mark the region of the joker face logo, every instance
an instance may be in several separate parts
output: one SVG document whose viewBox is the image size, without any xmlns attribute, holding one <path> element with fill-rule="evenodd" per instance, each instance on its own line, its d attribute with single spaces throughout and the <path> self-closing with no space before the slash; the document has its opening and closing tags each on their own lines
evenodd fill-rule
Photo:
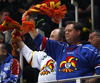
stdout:
<svg viewBox="0 0 100 83">
<path fill-rule="evenodd" d="M 76 60 L 78 59 L 72 56 L 69 56 L 66 58 L 66 61 L 63 61 L 60 63 L 60 68 L 59 71 L 66 72 L 66 73 L 74 71 L 73 69 L 71 69 L 73 67 L 75 68 L 75 70 L 77 70 L 76 66 L 77 66 Z M 75 60 L 76 59 L 76 60 Z"/>
</svg>

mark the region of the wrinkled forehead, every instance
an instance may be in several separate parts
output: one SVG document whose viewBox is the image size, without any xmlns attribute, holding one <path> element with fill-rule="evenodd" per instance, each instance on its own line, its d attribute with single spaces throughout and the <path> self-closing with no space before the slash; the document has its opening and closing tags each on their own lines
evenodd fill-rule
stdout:
<svg viewBox="0 0 100 83">
<path fill-rule="evenodd" d="M 89 36 L 91 37 L 92 36 L 96 36 L 96 32 L 92 32 Z"/>
</svg>

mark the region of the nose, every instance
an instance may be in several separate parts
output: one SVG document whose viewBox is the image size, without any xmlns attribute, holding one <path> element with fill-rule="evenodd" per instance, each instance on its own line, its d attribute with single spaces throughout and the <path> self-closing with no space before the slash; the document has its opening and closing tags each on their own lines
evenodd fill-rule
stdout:
<svg viewBox="0 0 100 83">
<path fill-rule="evenodd" d="M 69 34 L 69 32 L 67 31 L 65 31 L 65 36 Z"/>
<path fill-rule="evenodd" d="M 91 40 L 89 38 L 88 41 L 89 42 L 91 43 Z"/>
</svg>

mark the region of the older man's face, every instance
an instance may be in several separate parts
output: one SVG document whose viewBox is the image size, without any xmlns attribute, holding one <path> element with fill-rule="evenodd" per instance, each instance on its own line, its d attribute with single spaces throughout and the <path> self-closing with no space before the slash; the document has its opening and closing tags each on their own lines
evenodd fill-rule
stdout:
<svg viewBox="0 0 100 83">
<path fill-rule="evenodd" d="M 98 47 L 100 43 L 100 36 L 97 36 L 95 32 L 94 32 L 90 34 L 89 37 L 88 41 L 95 47 L 98 49 Z"/>
</svg>

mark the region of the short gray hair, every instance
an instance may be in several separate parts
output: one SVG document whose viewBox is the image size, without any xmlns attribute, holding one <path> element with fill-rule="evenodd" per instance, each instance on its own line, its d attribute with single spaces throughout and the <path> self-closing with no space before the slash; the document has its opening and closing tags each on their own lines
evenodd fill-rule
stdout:
<svg viewBox="0 0 100 83">
<path fill-rule="evenodd" d="M 94 32 L 95 32 L 97 36 L 100 36 L 100 29 L 97 29 L 93 30 L 90 34 Z"/>
</svg>

